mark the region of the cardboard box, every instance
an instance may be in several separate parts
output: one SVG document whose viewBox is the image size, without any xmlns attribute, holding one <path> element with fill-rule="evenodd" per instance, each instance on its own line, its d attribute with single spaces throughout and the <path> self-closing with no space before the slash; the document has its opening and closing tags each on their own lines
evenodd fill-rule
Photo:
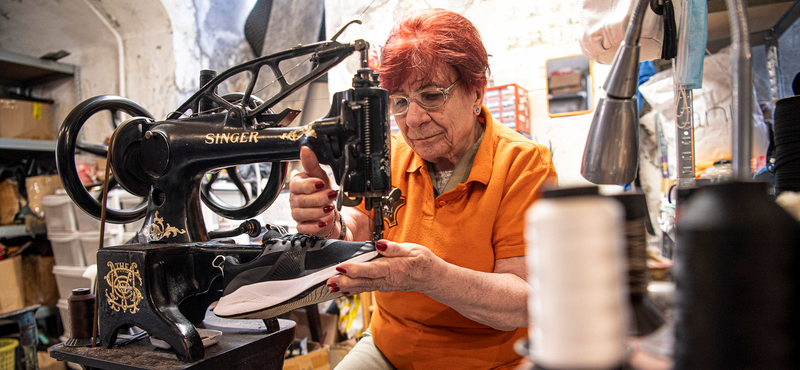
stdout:
<svg viewBox="0 0 800 370">
<path fill-rule="evenodd" d="M 338 317 L 335 315 L 320 313 L 321 328 L 322 330 L 321 344 L 328 346 L 332 345 L 338 342 L 339 338 L 338 327 Z M 295 337 L 299 339 L 306 338 L 311 339 L 310 330 L 305 309 L 297 309 L 290 312 L 287 318 L 296 322 L 296 332 Z"/>
<path fill-rule="evenodd" d="M 54 274 L 51 272 L 55 263 L 54 257 L 50 256 L 29 255 L 22 257 L 23 273 L 23 282 L 26 306 L 38 305 L 47 306 L 53 306 L 57 304 L 59 296 Z"/>
<path fill-rule="evenodd" d="M 284 360 L 283 370 L 330 370 L 331 368 L 329 360 L 329 346 L 324 346 L 320 347 L 319 344 L 313 342 L 309 342 L 309 350 L 308 354 L 294 357 Z"/>
<path fill-rule="evenodd" d="M 10 225 L 14 224 L 16 216 L 20 209 L 20 203 L 23 199 L 18 191 L 18 182 L 8 178 L 0 183 L 0 225 Z"/>
<path fill-rule="evenodd" d="M 583 91 L 583 88 L 580 86 L 571 86 L 569 87 L 564 87 L 552 89 L 550 90 L 550 94 L 554 95 L 558 95 L 571 94 Z"/>
<path fill-rule="evenodd" d="M 554 75 L 549 78 L 548 84 L 548 88 L 552 90 L 553 89 L 565 87 L 578 86 L 583 87 L 583 77 L 582 73 L 578 72 L 574 72 L 572 73 L 562 74 L 558 75 Z"/>
<path fill-rule="evenodd" d="M 53 125 L 52 105 L 44 103 L 10 99 L 0 99 L 0 137 L 23 139 L 46 140 L 55 140 L 55 131 Z"/>
<path fill-rule="evenodd" d="M 0 288 L 0 313 L 4 313 L 21 309 L 25 307 L 25 293 L 23 289 L 23 282 L 22 261 L 22 257 L 13 257 L 0 260 L 0 282 L 2 282 L 2 288 Z"/>
<path fill-rule="evenodd" d="M 67 368 L 66 362 L 57 360 L 52 358 L 46 351 L 37 351 L 38 369 L 41 370 L 66 370 Z"/>
<path fill-rule="evenodd" d="M 357 341 L 354 337 L 345 341 L 340 342 L 335 344 L 330 347 L 329 358 L 330 367 L 334 369 L 352 349 L 356 345 Z"/>
<path fill-rule="evenodd" d="M 42 175 L 38 176 L 31 176 L 26 178 L 26 185 L 28 200 L 28 204 L 30 208 L 38 217 L 43 218 L 44 216 L 44 210 L 42 206 L 42 201 L 44 196 L 53 195 L 59 189 L 63 189 L 63 185 L 61 182 L 59 175 Z"/>
</svg>

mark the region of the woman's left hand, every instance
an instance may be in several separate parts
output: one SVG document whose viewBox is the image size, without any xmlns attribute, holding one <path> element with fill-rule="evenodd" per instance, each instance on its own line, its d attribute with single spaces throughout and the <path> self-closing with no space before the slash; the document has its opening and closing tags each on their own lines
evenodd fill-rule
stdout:
<svg viewBox="0 0 800 370">
<path fill-rule="evenodd" d="M 413 291 L 424 292 L 431 281 L 431 276 L 436 276 L 436 272 L 445 262 L 424 246 L 411 243 L 397 243 L 385 240 L 381 240 L 376 243 L 376 248 L 383 257 L 364 263 L 345 263 L 336 268 L 341 274 L 328 279 L 327 284 L 331 292 L 341 291 L 346 295 L 352 295 L 364 292 L 377 291 L 385 292 L 398 291 Z"/>
</svg>

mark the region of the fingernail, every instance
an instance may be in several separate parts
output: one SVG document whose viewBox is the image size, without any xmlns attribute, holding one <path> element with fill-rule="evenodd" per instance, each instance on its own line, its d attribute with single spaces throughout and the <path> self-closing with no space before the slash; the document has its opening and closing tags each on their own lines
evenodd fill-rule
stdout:
<svg viewBox="0 0 800 370">
<path fill-rule="evenodd" d="M 337 284 L 334 282 L 329 283 L 327 285 L 328 287 L 337 288 Z"/>
<path fill-rule="evenodd" d="M 336 271 L 337 271 L 342 274 L 346 274 L 347 273 L 346 269 L 345 269 L 341 267 L 336 267 Z"/>
<path fill-rule="evenodd" d="M 345 296 L 349 296 L 352 295 L 348 292 L 343 292 L 341 293 Z"/>
<path fill-rule="evenodd" d="M 327 226 L 327 223 L 323 222 L 319 222 L 318 227 L 323 228 Z"/>
<path fill-rule="evenodd" d="M 322 181 L 315 183 L 315 187 L 318 189 L 322 189 L 325 185 L 324 182 L 320 182 Z"/>
<path fill-rule="evenodd" d="M 381 251 L 385 251 L 387 249 L 388 245 L 383 241 L 377 241 L 375 245 L 377 250 Z"/>
<path fill-rule="evenodd" d="M 326 205 L 328 206 L 323 207 L 323 212 L 326 213 L 330 213 L 335 208 L 331 205 Z"/>
<path fill-rule="evenodd" d="M 338 192 L 336 191 L 330 191 L 328 195 L 329 200 L 330 199 L 334 199 L 337 198 L 338 194 Z"/>
<path fill-rule="evenodd" d="M 340 289 L 335 287 L 331 287 L 333 288 L 330 288 L 330 293 L 335 293 L 339 291 Z"/>
</svg>

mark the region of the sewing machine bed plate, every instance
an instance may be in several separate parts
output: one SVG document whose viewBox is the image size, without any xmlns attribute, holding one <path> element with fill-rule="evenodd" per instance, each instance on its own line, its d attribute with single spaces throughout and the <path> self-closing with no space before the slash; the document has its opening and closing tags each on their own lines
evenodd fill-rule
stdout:
<svg viewBox="0 0 800 370">
<path fill-rule="evenodd" d="M 50 347 L 50 356 L 58 360 L 74 362 L 88 368 L 119 370 L 161 369 L 166 370 L 190 369 L 194 370 L 211 369 L 282 369 L 285 350 L 292 341 L 295 333 L 295 325 L 293 321 L 279 319 L 280 330 L 272 334 L 259 333 L 249 330 L 225 332 L 218 343 L 205 349 L 205 357 L 201 360 L 193 362 L 184 362 L 177 359 L 174 351 L 155 348 L 146 338 L 123 347 L 110 349 L 103 347 L 90 348 L 82 347 L 66 347 L 63 343 Z"/>
</svg>

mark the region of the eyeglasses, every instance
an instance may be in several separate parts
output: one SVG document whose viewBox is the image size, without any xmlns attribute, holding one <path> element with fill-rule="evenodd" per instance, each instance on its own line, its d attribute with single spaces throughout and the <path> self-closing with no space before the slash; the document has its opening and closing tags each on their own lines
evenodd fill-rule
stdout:
<svg viewBox="0 0 800 370">
<path fill-rule="evenodd" d="M 418 92 L 410 97 L 402 95 L 390 95 L 390 111 L 393 115 L 397 116 L 405 114 L 409 110 L 410 101 L 415 101 L 418 105 L 427 110 L 434 109 L 443 106 L 446 102 L 449 94 L 456 84 L 460 79 L 460 77 L 447 88 L 434 88 Z"/>
</svg>

